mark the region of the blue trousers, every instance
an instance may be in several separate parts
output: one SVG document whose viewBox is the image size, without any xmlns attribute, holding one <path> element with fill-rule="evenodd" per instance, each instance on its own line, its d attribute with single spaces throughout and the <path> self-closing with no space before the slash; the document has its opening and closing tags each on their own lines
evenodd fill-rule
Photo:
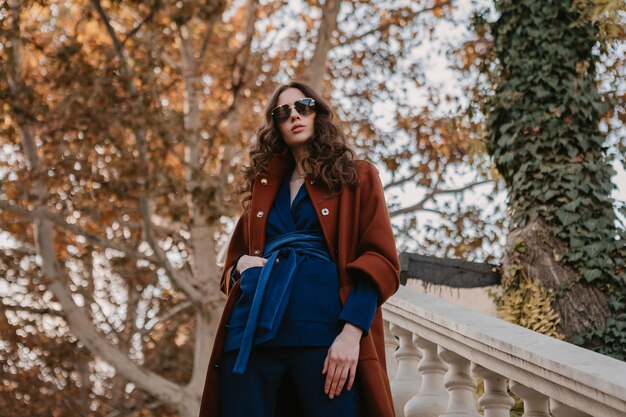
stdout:
<svg viewBox="0 0 626 417">
<path fill-rule="evenodd" d="M 350 390 L 343 389 L 340 394 L 331 400 L 324 392 L 324 387 L 326 375 L 322 375 L 323 365 L 328 351 L 328 347 L 261 347 L 255 346 L 252 350 L 245 372 L 241 375 L 233 374 L 232 370 L 236 360 L 236 351 L 224 353 L 221 369 L 222 396 L 221 417 L 273 417 L 277 415 L 287 417 L 357 417 L 361 416 L 357 381 Z M 293 408 L 288 411 L 280 404 L 295 398 L 299 404 L 297 413 Z"/>
</svg>

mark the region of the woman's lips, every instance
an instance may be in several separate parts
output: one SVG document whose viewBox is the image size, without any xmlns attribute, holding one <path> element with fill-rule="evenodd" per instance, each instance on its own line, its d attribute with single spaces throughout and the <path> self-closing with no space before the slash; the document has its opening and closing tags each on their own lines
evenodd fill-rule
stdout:
<svg viewBox="0 0 626 417">
<path fill-rule="evenodd" d="M 292 133 L 298 133 L 302 131 L 306 127 L 302 126 L 298 126 L 292 129 Z"/>
</svg>

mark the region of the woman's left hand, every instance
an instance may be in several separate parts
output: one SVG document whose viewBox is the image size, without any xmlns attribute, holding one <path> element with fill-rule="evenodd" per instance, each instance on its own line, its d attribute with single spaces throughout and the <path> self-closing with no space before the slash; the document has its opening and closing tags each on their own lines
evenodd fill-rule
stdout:
<svg viewBox="0 0 626 417">
<path fill-rule="evenodd" d="M 326 375 L 324 391 L 331 399 L 339 395 L 349 377 L 348 383 L 345 389 L 350 390 L 354 383 L 359 354 L 360 344 L 362 333 L 361 329 L 349 323 L 345 323 L 342 332 L 338 335 L 329 349 L 324 364 L 322 373 Z"/>
</svg>

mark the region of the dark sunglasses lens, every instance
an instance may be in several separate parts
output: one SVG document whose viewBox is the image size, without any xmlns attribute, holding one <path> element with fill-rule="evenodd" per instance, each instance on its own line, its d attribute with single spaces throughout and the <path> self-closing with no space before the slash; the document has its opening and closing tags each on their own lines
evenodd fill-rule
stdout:
<svg viewBox="0 0 626 417">
<path fill-rule="evenodd" d="M 305 99 L 298 100 L 294 105 L 295 108 L 297 112 L 301 115 L 307 115 L 311 114 L 314 110 L 314 100 L 313 100 L 309 98 L 303 98 Z"/>
<path fill-rule="evenodd" d="M 277 123 L 281 123 L 287 120 L 290 116 L 291 110 L 289 106 L 288 105 L 285 105 L 278 107 L 273 111 L 272 115 L 274 119 Z"/>
</svg>

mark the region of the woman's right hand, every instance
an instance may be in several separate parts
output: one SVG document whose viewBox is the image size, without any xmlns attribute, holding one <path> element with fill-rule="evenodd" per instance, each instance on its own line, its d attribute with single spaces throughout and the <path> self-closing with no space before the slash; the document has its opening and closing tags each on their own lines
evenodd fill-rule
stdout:
<svg viewBox="0 0 626 417">
<path fill-rule="evenodd" d="M 261 257 L 255 256 L 244 255 L 239 258 L 237 265 L 237 271 L 241 274 L 247 269 L 253 267 L 260 267 L 264 266 L 267 261 L 267 259 Z"/>
</svg>

